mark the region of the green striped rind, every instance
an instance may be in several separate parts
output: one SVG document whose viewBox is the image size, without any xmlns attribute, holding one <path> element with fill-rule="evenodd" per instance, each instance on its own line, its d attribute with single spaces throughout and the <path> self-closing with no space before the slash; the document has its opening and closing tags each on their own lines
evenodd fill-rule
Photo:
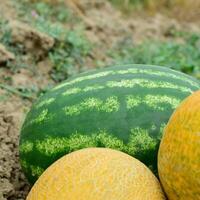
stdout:
<svg viewBox="0 0 200 200">
<path fill-rule="evenodd" d="M 176 97 L 172 97 L 165 95 L 149 95 L 149 94 L 147 95 L 142 97 L 138 95 L 128 95 L 127 98 L 127 109 L 133 109 L 141 104 L 145 104 L 150 108 L 154 108 L 152 109 L 164 111 L 166 107 L 166 105 L 168 105 L 173 109 L 175 109 L 179 104 L 181 102 L 180 99 L 174 98 Z"/>
<path fill-rule="evenodd" d="M 119 102 L 117 97 L 116 96 L 112 96 L 103 101 L 101 99 L 95 98 L 88 98 L 86 99 L 82 102 L 76 105 L 68 106 L 64 107 L 63 110 L 64 110 L 66 115 L 71 115 L 69 116 L 78 115 L 82 113 L 80 112 L 89 111 L 87 110 L 91 111 L 108 112 L 106 113 L 112 112 L 116 112 L 119 110 L 120 102 Z"/>
<path fill-rule="evenodd" d="M 40 153 L 50 157 L 57 154 L 57 153 L 69 150 L 70 152 L 85 147 L 90 147 L 95 146 L 99 144 L 103 147 L 117 148 L 119 150 L 125 151 L 130 154 L 134 154 L 138 151 L 137 146 L 140 146 L 140 148 L 148 150 L 149 149 L 148 145 L 151 145 L 156 144 L 151 136 L 149 136 L 148 131 L 147 129 L 143 129 L 139 127 L 135 127 L 135 128 L 130 129 L 130 138 L 132 138 L 129 142 L 125 144 L 124 142 L 111 134 L 106 132 L 105 130 L 102 130 L 96 133 L 91 134 L 81 133 L 83 134 L 78 133 L 74 133 L 69 137 L 54 137 L 48 136 L 41 141 L 36 139 L 34 142 L 30 141 L 27 141 L 23 143 L 20 147 L 20 153 L 28 153 L 32 152 L 34 148 Z M 157 139 L 159 140 L 162 133 L 163 127 L 166 124 L 162 124 Z M 146 138 L 144 143 L 143 140 L 138 140 L 142 138 Z M 151 129 L 155 128 L 154 127 L 153 125 Z"/>
<path fill-rule="evenodd" d="M 140 86 L 140 87 L 153 89 L 154 88 L 170 88 L 179 90 L 183 92 L 188 92 L 192 93 L 192 91 L 191 89 L 186 87 L 178 86 L 176 84 L 168 83 L 164 81 L 158 81 L 156 82 L 144 79 L 136 79 L 132 80 L 128 80 L 114 81 L 110 81 L 105 84 L 105 86 L 100 85 L 88 86 L 84 87 L 86 88 L 77 88 L 77 87 L 69 89 L 62 93 L 63 96 L 67 96 L 90 91 L 95 91 L 105 89 L 118 87 L 119 88 L 131 88 L 135 86 Z M 42 101 L 41 104 L 43 103 Z"/>
<path fill-rule="evenodd" d="M 96 146 L 114 148 L 125 152 L 139 159 L 155 171 L 156 171 L 157 150 L 162 134 L 163 129 L 173 111 L 185 97 L 189 96 L 194 91 L 199 89 L 200 85 L 198 81 L 186 75 L 166 68 L 150 66 L 134 65 L 129 65 L 125 66 L 117 66 L 91 72 L 82 74 L 67 81 L 62 83 L 43 96 L 35 103 L 27 116 L 21 131 L 20 144 L 20 157 L 23 170 L 32 184 L 44 170 L 53 162 L 63 155 L 78 149 Z"/>
<path fill-rule="evenodd" d="M 50 137 L 52 136 L 47 137 L 43 140 L 28 141 L 24 142 L 20 147 L 20 154 L 31 154 L 34 148 L 41 156 L 52 158 L 61 153 L 68 153 L 79 149 L 96 146 L 101 147 L 111 148 L 119 150 L 142 159 L 142 158 L 147 156 L 151 156 L 150 152 L 154 151 L 157 145 L 157 141 L 159 141 L 162 134 L 162 129 L 165 124 L 162 124 L 158 136 L 157 140 L 148 135 L 148 130 L 142 129 L 139 127 L 132 128 L 130 131 L 130 141 L 126 144 L 121 140 L 114 136 L 102 130 L 97 133 L 89 134 L 83 133 L 85 134 L 76 133 L 72 134 L 69 138 L 65 137 Z M 39 176 L 45 170 L 38 164 L 33 165 L 28 163 L 26 159 L 21 161 L 23 167 L 25 171 L 31 171 L 32 176 Z M 149 162 L 149 167 L 154 168 L 150 164 Z M 154 128 L 154 126 L 151 127 Z"/>
<path fill-rule="evenodd" d="M 199 85 L 193 81 L 189 79 L 187 78 L 189 77 L 179 76 L 180 75 L 173 73 L 175 72 L 171 70 L 171 73 L 159 72 L 155 72 L 154 70 L 150 69 L 129 69 L 131 68 L 124 70 L 117 70 L 119 71 L 112 70 L 108 70 L 105 72 L 101 72 L 93 74 L 80 77 L 78 77 L 72 80 L 59 85 L 53 88 L 52 90 L 57 90 L 66 86 L 73 85 L 73 84 L 81 82 L 87 80 L 95 79 L 101 77 L 105 77 L 111 75 L 129 74 L 139 74 L 137 73 L 152 75 L 160 76 L 185 81 L 190 84 L 190 85 L 198 88 Z M 129 65 L 128 66 L 129 68 Z"/>
</svg>

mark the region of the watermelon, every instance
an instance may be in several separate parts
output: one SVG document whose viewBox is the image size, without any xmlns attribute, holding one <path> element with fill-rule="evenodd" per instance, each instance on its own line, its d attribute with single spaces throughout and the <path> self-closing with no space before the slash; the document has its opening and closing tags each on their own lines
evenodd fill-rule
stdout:
<svg viewBox="0 0 200 200">
<path fill-rule="evenodd" d="M 170 116 L 174 110 L 184 98 L 188 96 L 194 91 L 200 89 L 200 82 L 189 76 L 164 67 L 140 65 L 124 65 L 105 68 L 100 70 L 96 70 L 81 74 L 66 81 L 58 85 L 42 96 L 35 102 L 27 116 L 21 130 L 20 143 L 20 161 L 23 169 L 29 181 L 33 184 L 44 170 L 57 159 L 66 154 L 82 148 L 91 147 L 104 147 L 116 149 L 135 157 L 144 163 L 155 172 L 157 171 L 157 153 L 163 130 Z"/>
</svg>

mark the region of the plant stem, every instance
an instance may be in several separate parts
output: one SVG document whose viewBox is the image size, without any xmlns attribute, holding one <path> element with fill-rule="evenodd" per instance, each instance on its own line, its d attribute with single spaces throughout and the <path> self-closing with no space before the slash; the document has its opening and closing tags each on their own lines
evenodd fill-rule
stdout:
<svg viewBox="0 0 200 200">
<path fill-rule="evenodd" d="M 14 94 L 16 94 L 22 97 L 28 98 L 30 99 L 34 99 L 36 98 L 31 95 L 27 94 L 26 94 L 22 92 L 21 92 L 14 88 L 8 85 L 2 84 L 0 82 L 0 88 L 4 89 Z"/>
</svg>

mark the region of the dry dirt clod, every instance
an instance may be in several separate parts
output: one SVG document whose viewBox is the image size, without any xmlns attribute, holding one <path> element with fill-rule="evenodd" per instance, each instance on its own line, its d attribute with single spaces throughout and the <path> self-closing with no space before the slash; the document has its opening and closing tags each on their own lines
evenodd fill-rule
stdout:
<svg viewBox="0 0 200 200">
<path fill-rule="evenodd" d="M 0 186 L 1 184 L 0 191 L 2 193 L 7 193 L 12 192 L 13 188 L 12 184 L 7 180 L 9 179 L 3 178 L 1 179 L 0 180 Z"/>
<path fill-rule="evenodd" d="M 9 24 L 11 31 L 11 39 L 13 44 L 22 44 L 24 47 L 27 53 L 34 55 L 37 57 L 42 57 L 53 47 L 55 42 L 54 38 L 51 37 L 46 34 L 40 32 L 35 29 L 27 24 L 17 21 L 11 21 Z"/>
<path fill-rule="evenodd" d="M 21 124 L 23 120 L 24 115 L 23 110 L 23 104 L 16 99 L 12 99 L 14 100 L 10 102 L 3 102 L 5 103 L 0 102 L 0 200 L 4 200 L 8 199 L 13 200 L 17 200 L 21 198 L 25 199 L 25 196 L 29 190 L 29 186 L 24 176 L 23 176 L 19 162 L 19 156 L 18 149 L 19 135 Z"/>
<path fill-rule="evenodd" d="M 6 47 L 2 44 L 0 44 L 0 63 L 3 63 L 8 61 L 13 60 L 15 59 L 15 55 L 6 49 Z"/>
</svg>

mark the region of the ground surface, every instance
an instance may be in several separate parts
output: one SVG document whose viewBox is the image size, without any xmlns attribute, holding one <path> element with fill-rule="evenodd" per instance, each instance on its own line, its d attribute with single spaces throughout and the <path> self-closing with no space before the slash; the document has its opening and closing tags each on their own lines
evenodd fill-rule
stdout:
<svg viewBox="0 0 200 200">
<path fill-rule="evenodd" d="M 14 53 L 4 46 L 0 48 L 0 128 L 0 200 L 21 200 L 25 198 L 30 188 L 20 168 L 19 160 L 18 147 L 20 128 L 24 119 L 25 115 L 36 97 L 38 93 L 59 82 L 51 77 L 52 63 L 47 55 L 48 51 L 54 47 L 55 39 L 36 30 L 28 24 L 24 18 L 24 14 L 20 15 L 20 9 L 18 5 L 19 1 L 5 0 L 1 0 L 0 5 L 0 17 L 11 21 L 12 39 L 12 45 L 20 45 L 24 47 L 23 52 L 20 58 L 28 67 L 21 67 L 21 63 L 16 61 L 18 57 Z M 106 1 L 95 1 L 91 4 L 90 1 L 81 1 L 82 3 L 78 5 L 68 5 L 69 9 L 73 10 L 73 15 L 78 16 L 80 23 L 76 21 L 75 25 L 69 22 L 63 22 L 63 26 L 69 29 L 81 25 L 85 37 L 95 46 L 82 63 L 86 67 L 80 70 L 85 70 L 99 66 L 111 64 L 113 59 L 104 52 L 131 38 L 135 43 L 139 43 L 146 39 L 159 39 L 163 41 L 171 39 L 170 30 L 174 28 L 178 30 L 185 31 L 189 30 L 196 33 L 200 33 L 199 23 L 196 19 L 195 23 L 191 22 L 180 22 L 173 18 L 170 18 L 160 13 L 154 15 L 148 16 L 144 14 L 139 15 L 137 14 L 125 17 L 119 11 Z M 174 38 L 178 42 L 182 42 L 180 38 Z M 79 73 L 80 63 L 76 66 Z M 8 65 L 11 59 L 11 65 Z M 19 66 L 16 70 L 15 66 Z M 20 34 L 21 38 L 18 37 Z"/>
</svg>

